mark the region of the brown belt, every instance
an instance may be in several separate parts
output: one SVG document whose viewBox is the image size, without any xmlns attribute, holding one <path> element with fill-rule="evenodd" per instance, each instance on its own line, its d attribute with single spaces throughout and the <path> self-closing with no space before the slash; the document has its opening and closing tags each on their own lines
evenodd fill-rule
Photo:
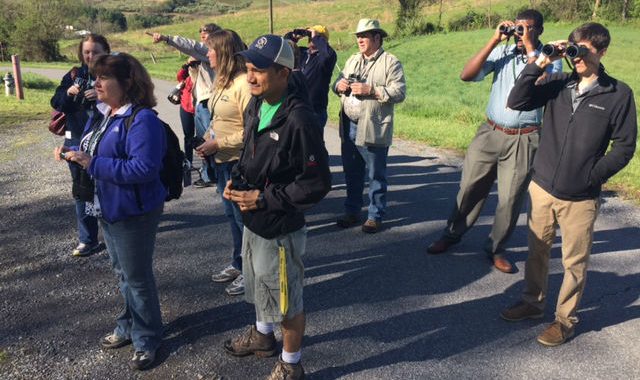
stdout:
<svg viewBox="0 0 640 380">
<path fill-rule="evenodd" d="M 487 118 L 487 124 L 494 128 L 496 130 L 498 130 L 508 135 L 518 135 L 518 134 L 522 135 L 527 134 L 538 131 L 540 125 L 529 125 L 525 127 L 521 128 L 509 128 L 503 127 L 498 124 Z"/>
</svg>

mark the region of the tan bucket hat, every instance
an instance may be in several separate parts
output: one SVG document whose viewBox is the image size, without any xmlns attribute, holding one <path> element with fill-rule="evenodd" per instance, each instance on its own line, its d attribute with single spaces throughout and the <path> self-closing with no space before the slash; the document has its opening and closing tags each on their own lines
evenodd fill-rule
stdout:
<svg viewBox="0 0 640 380">
<path fill-rule="evenodd" d="M 376 31 L 381 33 L 382 37 L 387 37 L 388 35 L 380 26 L 379 20 L 375 19 L 370 19 L 364 18 L 359 20 L 356 31 L 352 34 L 357 34 L 372 31 Z"/>
</svg>

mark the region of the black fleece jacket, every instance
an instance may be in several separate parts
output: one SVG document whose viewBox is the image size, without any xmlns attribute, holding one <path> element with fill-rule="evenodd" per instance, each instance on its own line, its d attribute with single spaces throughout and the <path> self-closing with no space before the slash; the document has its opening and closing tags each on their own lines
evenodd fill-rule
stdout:
<svg viewBox="0 0 640 380">
<path fill-rule="evenodd" d="M 243 223 L 251 231 L 266 239 L 272 239 L 284 234 L 296 231 L 305 225 L 304 212 L 324 198 L 331 188 L 331 176 L 328 164 L 328 155 L 313 111 L 306 95 L 306 89 L 295 75 L 291 75 L 286 97 L 267 128 L 258 133 L 259 115 L 262 99 L 253 96 L 244 112 L 244 144 L 239 161 L 233 169 L 232 177 L 245 183 L 249 188 L 260 189 L 264 195 L 265 208 L 243 213 Z"/>
<path fill-rule="evenodd" d="M 75 68 L 69 71 L 62 79 L 60 84 L 56 89 L 55 93 L 50 101 L 51 107 L 66 114 L 66 119 L 65 130 L 71 132 L 71 139 L 64 140 L 66 146 L 78 145 L 86 124 L 89 118 L 88 109 L 95 109 L 95 101 L 82 103 L 74 101 L 75 97 L 67 95 L 67 91 L 74 83 L 74 76 L 89 80 L 91 80 L 87 65 L 83 65 L 79 68 Z M 74 75 L 71 74 L 75 71 Z"/>
<path fill-rule="evenodd" d="M 602 66 L 598 77 L 598 86 L 590 90 L 574 112 L 572 105 L 571 88 L 577 84 L 577 73 L 558 73 L 549 76 L 538 84 L 535 83 L 544 70 L 533 63 L 527 65 L 516 82 L 508 98 L 507 107 L 517 110 L 529 110 L 545 106 L 539 145 L 532 168 L 532 180 L 548 192 L 559 199 L 576 201 L 595 198 L 600 194 L 602 184 L 626 166 L 635 153 L 637 130 L 636 107 L 632 90 L 626 84 L 607 75 Z M 611 149 L 606 152 L 611 141 Z"/>
</svg>

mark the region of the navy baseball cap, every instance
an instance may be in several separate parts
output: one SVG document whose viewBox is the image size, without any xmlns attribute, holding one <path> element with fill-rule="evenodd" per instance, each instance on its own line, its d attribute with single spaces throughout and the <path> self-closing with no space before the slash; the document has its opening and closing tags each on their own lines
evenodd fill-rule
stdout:
<svg viewBox="0 0 640 380">
<path fill-rule="evenodd" d="M 268 34 L 259 37 L 251 43 L 247 50 L 238 53 L 258 68 L 261 69 L 266 69 L 275 63 L 293 69 L 294 67 L 294 54 L 292 49 L 288 42 L 283 37 L 275 35 Z"/>
</svg>

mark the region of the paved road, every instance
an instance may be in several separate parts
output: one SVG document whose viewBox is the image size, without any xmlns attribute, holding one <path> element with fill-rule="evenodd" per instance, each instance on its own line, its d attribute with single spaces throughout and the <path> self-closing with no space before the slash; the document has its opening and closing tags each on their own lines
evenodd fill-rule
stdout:
<svg viewBox="0 0 640 380">
<path fill-rule="evenodd" d="M 311 379 L 544 378 L 575 379 L 640 378 L 640 314 L 639 211 L 607 192 L 597 225 L 587 288 L 582 304 L 576 337 L 566 344 L 549 350 L 534 342 L 544 323 L 553 320 L 553 307 L 549 307 L 543 321 L 508 323 L 498 317 L 499 310 L 517 300 L 521 288 L 526 250 L 526 227 L 523 213 L 510 245 L 511 257 L 520 271 L 509 276 L 493 269 L 481 251 L 481 245 L 490 228 L 496 194 L 492 195 L 479 221 L 450 255 L 426 256 L 425 245 L 440 234 L 457 191 L 460 158 L 422 145 L 397 140 L 390 152 L 389 215 L 380 234 L 366 236 L 358 229 L 341 230 L 333 225 L 345 195 L 336 128 L 328 127 L 325 134 L 334 176 L 332 193 L 308 214 L 309 234 L 306 264 L 305 306 L 308 324 L 303 353 L 304 366 Z M 120 301 L 105 253 L 82 259 L 70 258 L 67 252 L 74 242 L 66 169 L 49 163 L 48 151 L 56 143 L 43 132 L 41 141 L 27 146 L 25 154 L 16 156 L 20 165 L 0 161 L 2 179 L 0 269 L 0 378 L 101 378 L 124 379 L 134 376 L 126 369 L 129 349 L 104 353 L 96 346 L 100 336 L 111 329 Z M 209 281 L 210 274 L 225 265 L 231 252 L 230 238 L 220 202 L 212 189 L 188 189 L 180 200 L 168 202 L 157 240 L 156 270 L 166 331 L 159 364 L 136 378 L 210 378 L 249 379 L 265 377 L 276 359 L 232 358 L 221 353 L 221 343 L 253 321 L 252 309 L 239 298 L 224 296 L 223 287 Z M 161 117 L 179 130 L 176 107 L 163 101 L 173 83 L 155 80 Z M 562 274 L 559 239 L 553 249 L 550 277 L 550 305 L 554 305 Z M 42 188 L 29 197 L 20 196 L 20 190 L 42 184 Z M 19 133 L 2 133 L 2 142 L 17 140 Z M 60 72 L 42 71 L 59 79 Z"/>
</svg>

